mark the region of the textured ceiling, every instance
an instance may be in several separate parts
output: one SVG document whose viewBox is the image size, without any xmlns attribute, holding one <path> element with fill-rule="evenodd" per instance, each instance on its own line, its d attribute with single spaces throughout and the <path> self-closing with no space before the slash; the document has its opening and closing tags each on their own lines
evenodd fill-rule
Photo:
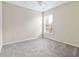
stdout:
<svg viewBox="0 0 79 59">
<path fill-rule="evenodd" d="M 50 9 L 60 5 L 63 4 L 67 3 L 67 1 L 42 1 L 41 6 L 40 5 L 38 1 L 8 1 L 8 3 L 14 4 L 19 6 L 27 8 L 38 11 L 43 12 L 41 11 L 46 11 Z"/>
</svg>

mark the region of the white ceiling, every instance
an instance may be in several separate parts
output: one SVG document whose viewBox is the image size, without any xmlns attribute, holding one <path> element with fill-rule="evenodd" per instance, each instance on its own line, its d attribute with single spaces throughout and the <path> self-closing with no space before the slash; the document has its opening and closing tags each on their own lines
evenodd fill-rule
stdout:
<svg viewBox="0 0 79 59">
<path fill-rule="evenodd" d="M 39 1 L 8 1 L 8 3 L 14 4 L 19 6 L 27 8 L 38 11 L 42 12 L 43 11 L 47 11 L 49 9 L 59 6 L 59 5 L 67 3 L 69 1 L 42 1 L 42 5 L 40 6 L 38 2 Z"/>
</svg>

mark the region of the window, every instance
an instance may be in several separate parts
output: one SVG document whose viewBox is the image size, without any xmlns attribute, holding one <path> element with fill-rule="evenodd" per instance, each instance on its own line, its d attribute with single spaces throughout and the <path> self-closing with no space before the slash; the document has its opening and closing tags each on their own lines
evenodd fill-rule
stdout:
<svg viewBox="0 0 79 59">
<path fill-rule="evenodd" d="M 48 16 L 44 16 L 44 32 L 49 33 L 53 33 L 53 15 L 46 15 Z"/>
</svg>

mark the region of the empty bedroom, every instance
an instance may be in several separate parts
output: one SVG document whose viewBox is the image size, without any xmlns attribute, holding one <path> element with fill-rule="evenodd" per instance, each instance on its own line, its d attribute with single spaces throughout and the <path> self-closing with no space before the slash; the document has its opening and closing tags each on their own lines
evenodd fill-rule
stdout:
<svg viewBox="0 0 79 59">
<path fill-rule="evenodd" d="M 79 57 L 79 1 L 0 1 L 0 57 Z"/>
</svg>

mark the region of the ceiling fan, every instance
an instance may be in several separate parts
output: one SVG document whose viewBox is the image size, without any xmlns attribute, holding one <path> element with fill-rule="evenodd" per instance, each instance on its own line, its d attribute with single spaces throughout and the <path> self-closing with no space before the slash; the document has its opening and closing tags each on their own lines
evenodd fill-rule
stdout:
<svg viewBox="0 0 79 59">
<path fill-rule="evenodd" d="M 45 7 L 47 4 L 43 1 L 37 1 L 38 5 L 42 8 L 40 9 L 45 9 Z"/>
</svg>

